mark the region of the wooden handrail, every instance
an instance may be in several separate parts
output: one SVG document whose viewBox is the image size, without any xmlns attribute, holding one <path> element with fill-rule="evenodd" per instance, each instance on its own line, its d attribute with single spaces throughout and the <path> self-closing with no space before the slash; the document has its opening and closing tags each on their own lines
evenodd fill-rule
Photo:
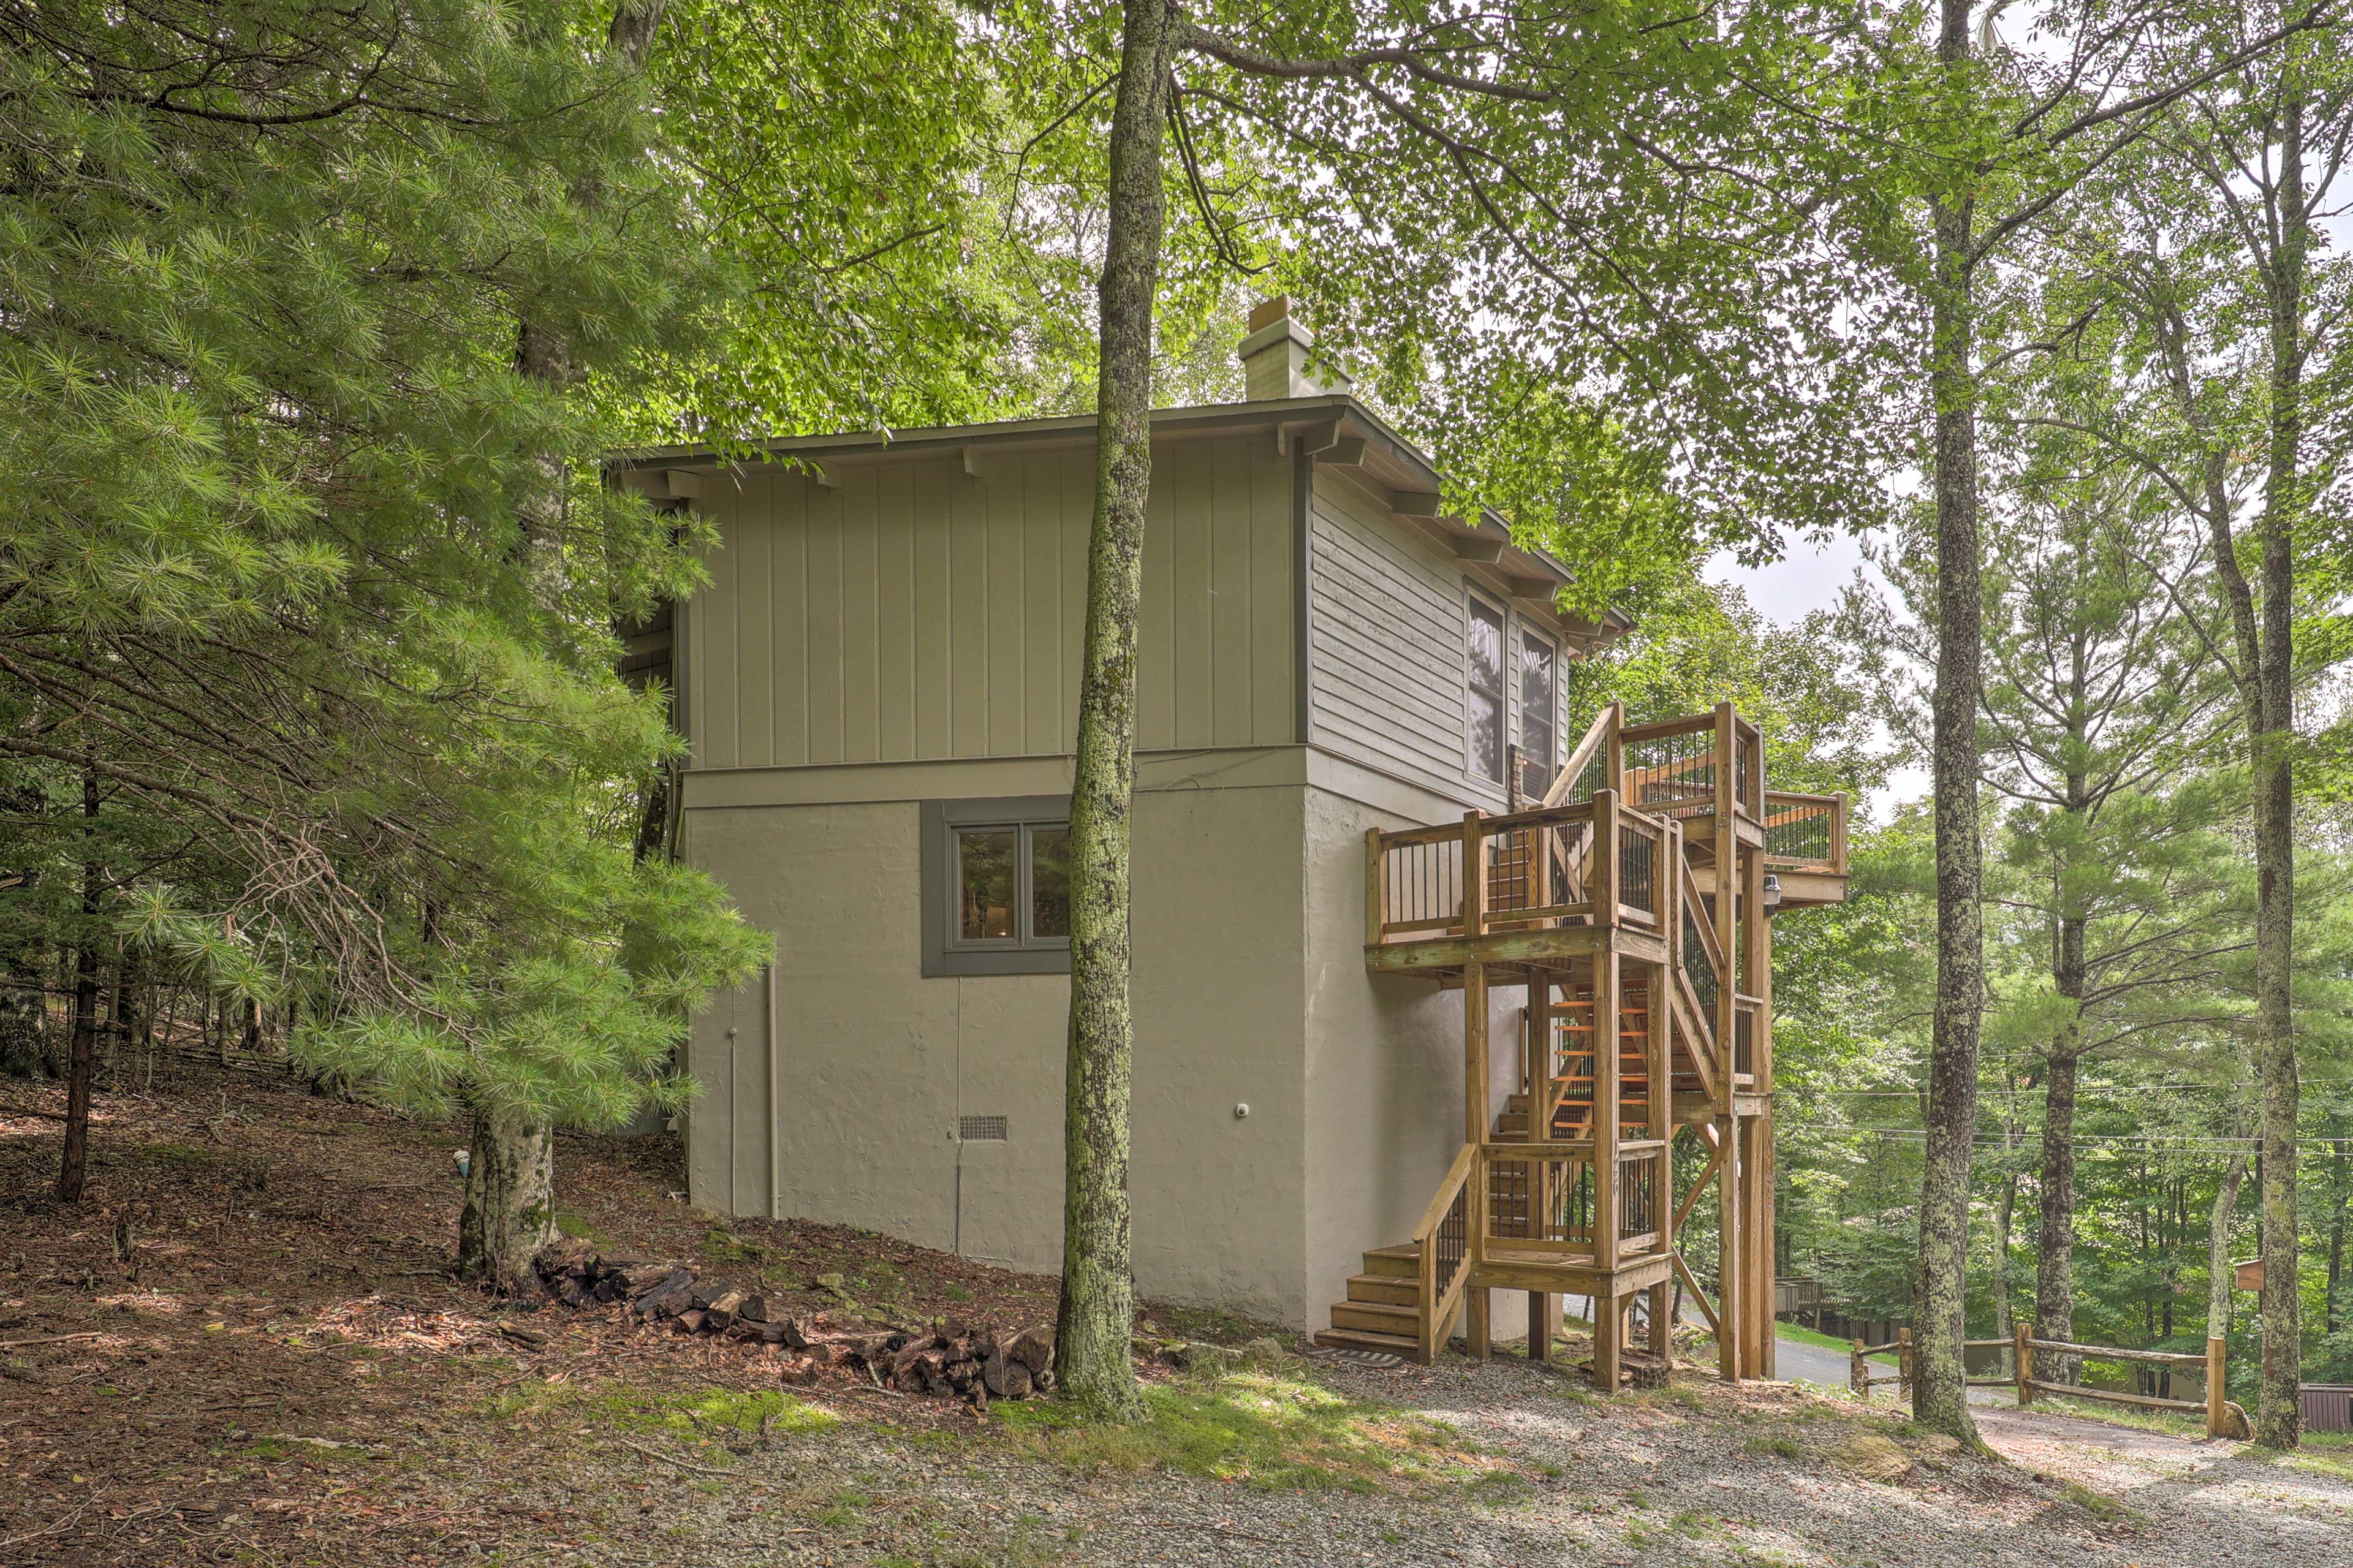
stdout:
<svg viewBox="0 0 2353 1568">
<path fill-rule="evenodd" d="M 1589 820 L 1593 808 L 1590 800 L 1553 806 L 1542 806 L 1514 813 L 1482 816 L 1482 823 L 1489 832 L 1507 831 Z"/>
<path fill-rule="evenodd" d="M 1462 1146 L 1445 1177 L 1441 1180 L 1437 1194 L 1414 1231 L 1412 1239 L 1418 1244 L 1428 1244 L 1442 1223 L 1455 1194 L 1466 1178 L 1479 1151 L 1477 1145 L 1466 1142 Z"/>
<path fill-rule="evenodd" d="M 1621 736 L 1626 742 L 1630 743 L 1712 729 L 1715 722 L 1715 716 L 1711 712 L 1677 719 L 1621 727 Z"/>
<path fill-rule="evenodd" d="M 1729 989 L 1721 945 L 1714 928 L 1714 921 L 1706 905 L 1700 898 L 1690 865 L 1686 859 L 1677 872 L 1683 879 L 1683 903 L 1701 938 L 1703 949 L 1710 970 L 1717 975 L 1720 989 Z"/>
<path fill-rule="evenodd" d="M 1509 1140 L 1490 1140 L 1480 1146 L 1482 1153 L 1490 1160 L 1517 1161 L 1535 1160 L 1562 1160 L 1590 1161 L 1595 1146 L 1591 1140 L 1558 1140 L 1537 1142 Z"/>
<path fill-rule="evenodd" d="M 1542 805 L 1548 808 L 1567 803 L 1568 795 L 1596 752 L 1605 742 L 1611 731 L 1622 725 L 1622 704 L 1611 703 L 1601 710 L 1547 791 Z"/>
</svg>

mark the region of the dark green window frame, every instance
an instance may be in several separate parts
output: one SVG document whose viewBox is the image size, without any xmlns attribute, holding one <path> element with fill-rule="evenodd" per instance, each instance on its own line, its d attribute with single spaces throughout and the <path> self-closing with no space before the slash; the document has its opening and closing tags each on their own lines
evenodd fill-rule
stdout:
<svg viewBox="0 0 2353 1568">
<path fill-rule="evenodd" d="M 1050 835 L 1067 832 L 1069 800 L 1067 795 L 987 797 L 925 802 L 921 805 L 922 861 L 922 973 L 926 976 L 976 976 L 1031 973 L 1068 973 L 1071 968 L 1068 934 L 1039 929 L 1039 852 Z M 965 839 L 1003 835 L 1009 840 L 1011 882 L 1001 931 L 973 935 L 965 930 Z"/>
</svg>

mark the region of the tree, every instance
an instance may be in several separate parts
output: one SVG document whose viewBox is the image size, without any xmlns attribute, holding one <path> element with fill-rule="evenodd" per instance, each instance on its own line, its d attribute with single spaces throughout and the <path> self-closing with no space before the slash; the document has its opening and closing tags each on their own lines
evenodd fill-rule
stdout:
<svg viewBox="0 0 2353 1568">
<path fill-rule="evenodd" d="M 143 828 L 90 857 L 106 925 L 243 999 L 299 1003 L 298 1057 L 389 1100 L 444 1111 L 460 1101 L 530 1121 L 608 1124 L 690 1092 L 665 1067 L 698 997 L 756 963 L 758 945 L 706 878 L 663 861 L 634 861 L 615 790 L 667 754 L 659 706 L 613 678 L 612 619 L 691 585 L 700 531 L 604 488 L 583 460 L 616 443 L 616 426 L 582 390 L 695 334 L 712 279 L 674 243 L 681 220 L 633 82 L 577 47 L 568 8 L 531 3 L 491 17 L 468 0 L 337 9 L 258 0 L 202 12 L 69 5 L 6 15 L 0 88 L 8 98 L 0 380 L 18 414 L 0 432 L 8 477 L 0 489 L 0 752 L 23 783 L 97 784 L 100 807 Z M 565 352 L 570 376 L 538 375 L 517 351 L 519 317 Z M 495 1277 L 514 1284 L 529 1258 L 496 1258 Z"/>
<path fill-rule="evenodd" d="M 1930 702 L 1938 918 L 1936 972 L 1919 1234 L 1915 1419 L 1974 1446 L 1963 1364 L 1970 1176 L 1985 982 L 1982 826 L 1978 795 L 1983 629 L 1979 420 L 2001 331 L 1987 314 L 2000 260 L 2027 230 L 2059 210 L 2078 185 L 2156 130 L 2172 103 L 2313 24 L 2310 16 L 2291 16 L 2220 57 L 2135 75 L 2153 51 L 2154 7 L 2124 16 L 2064 7 L 2035 24 L 2051 47 L 2032 54 L 2000 46 L 1996 5 L 1938 0 L 1924 46 L 1911 13 L 1898 13 L 1883 36 L 1855 33 L 1852 66 L 1873 108 L 1840 120 L 1860 134 L 1854 147 L 1884 146 L 1862 185 L 1882 216 L 1872 229 L 1874 257 L 1915 301 L 1926 328 L 1925 468 L 1933 504 L 1936 643 Z"/>
<path fill-rule="evenodd" d="M 2263 1250 L 2282 1278 L 2267 1268 L 2263 1300 L 2264 1371 L 2254 1419 L 2258 1442 L 2285 1447 L 2297 1441 L 2302 1331 L 2298 1280 L 2295 842 L 2298 689 L 2339 639 L 2308 597 L 2325 578 L 2314 561 L 2323 489 L 2340 457 L 2341 428 L 2327 416 L 2327 370 L 2343 351 L 2347 264 L 2316 248 L 2353 131 L 2353 80 L 2342 68 L 2334 28 L 2255 57 L 2239 46 L 2252 27 L 2220 16 L 2183 48 L 2209 54 L 2221 44 L 2233 68 L 2200 85 L 2113 197 L 2120 219 L 2080 247 L 2078 267 L 2126 326 L 2114 339 L 2087 340 L 2083 354 L 2130 393 L 2081 415 L 2075 424 L 2166 489 L 2200 530 L 2215 601 L 2205 632 L 2232 686 L 2251 785 L 2256 885 L 2256 1069 L 2263 1089 L 2259 1119 Z"/>
<path fill-rule="evenodd" d="M 1715 19 L 1645 6 L 1641 16 L 1469 15 L 1431 26 L 1419 13 L 1371 5 L 1293 19 L 1218 14 L 1213 26 L 1170 0 L 1124 9 L 1110 110 L 1108 211 L 1099 325 L 1099 473 L 1073 809 L 1073 965 L 1063 1310 L 1057 1373 L 1075 1398 L 1114 1411 L 1130 1404 L 1124 1181 L 1131 1022 L 1127 1014 L 1125 825 L 1134 680 L 1133 564 L 1149 475 L 1150 337 L 1168 183 L 1177 179 L 1222 256 L 1247 266 L 1228 198 L 1214 188 L 1197 118 L 1206 105 L 1222 111 L 1207 142 L 1249 151 L 1241 128 L 1312 164 L 1278 210 L 1301 222 L 1325 205 L 1306 194 L 1323 172 L 1414 196 L 1386 214 L 1430 213 L 1399 245 L 1357 249 L 1342 264 L 1300 263 L 1325 297 L 1392 329 L 1388 362 L 1401 386 L 1417 381 L 1416 348 L 1431 338 L 1421 305 L 1439 273 L 1453 279 L 1451 243 L 1507 261 L 1496 298 L 1559 354 L 1548 375 L 1571 386 L 1586 366 L 1637 391 L 1629 406 L 1678 411 L 1727 448 L 1779 454 L 1768 475 L 1689 462 L 1683 474 L 1744 473 L 1729 492 L 1750 500 L 1809 487 L 1788 427 L 1753 417 L 1759 400 L 1841 361 L 1794 307 L 1807 275 L 1794 264 L 1760 280 L 1759 256 L 1786 260 L 1809 254 L 1802 205 L 1764 194 L 1714 155 L 1726 144 L 1755 152 L 1753 97 L 1730 67 L 1771 63 L 1788 38 L 1769 17 L 1727 42 Z M 1716 231 L 1706 266 L 1680 255 L 1672 304 L 1643 286 L 1629 258 L 1659 250 L 1662 219 L 1679 241 Z M 1529 462 L 1497 463 L 1534 496 L 1526 526 L 1557 525 L 1561 440 L 1541 441 Z M 1613 451 L 1623 433 L 1579 415 L 1580 397 L 1554 398 L 1569 451 Z M 1085 47 L 1095 18 L 1041 10 L 1024 20 L 1050 56 L 1073 37 Z M 1382 269 L 1403 263 L 1417 270 L 1419 292 L 1388 288 Z M 1161 114 L 1174 126 L 1178 169 L 1164 168 Z M 1448 317 L 1478 316 L 1485 299 L 1451 299 Z M 1698 190 L 1712 206 L 1702 221 L 1677 208 Z M 1599 229 L 1562 205 L 1580 202 L 1608 215 Z M 1324 222 L 1318 235 L 1344 242 L 1350 226 Z M 1775 407 L 1800 407 L 1804 387 Z M 1675 468 L 1653 460 L 1637 477 Z"/>
</svg>

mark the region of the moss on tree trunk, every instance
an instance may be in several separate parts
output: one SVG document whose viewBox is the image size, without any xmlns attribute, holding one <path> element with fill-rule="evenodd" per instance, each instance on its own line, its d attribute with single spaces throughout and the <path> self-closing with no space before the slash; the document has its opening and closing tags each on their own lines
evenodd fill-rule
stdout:
<svg viewBox="0 0 2353 1568">
<path fill-rule="evenodd" d="M 1129 1351 L 1134 1311 L 1128 1187 L 1133 1022 L 1130 1006 L 1129 859 L 1136 689 L 1134 664 L 1143 538 L 1151 477 L 1152 329 L 1165 212 L 1160 158 L 1176 8 L 1166 0 L 1134 0 L 1124 12 L 1122 60 L 1109 145 L 1109 226 L 1101 283 L 1097 487 L 1088 559 L 1088 590 L 1071 818 L 1071 994 L 1068 1037 L 1064 1255 L 1054 1359 L 1061 1395 L 1102 1415 L 1126 1415 L 1139 1403 Z"/>
<path fill-rule="evenodd" d="M 1932 750 L 1937 948 L 1919 1228 L 1913 1413 L 1919 1424 L 1977 1447 L 1978 1441 L 1967 1404 L 1962 1342 L 1966 1329 L 1966 1267 L 1983 983 L 1978 720 L 1983 613 L 1978 484 L 1973 279 L 1976 253 L 1973 200 L 1965 190 L 1941 194 L 1932 204 L 1935 259 L 1930 379 L 1935 399 L 1934 482 L 1937 613 Z M 1970 51 L 1970 0 L 1943 0 L 1937 52 L 1946 64 L 1958 68 Z"/>
<path fill-rule="evenodd" d="M 553 1177 L 553 1130 L 512 1110 L 480 1107 L 474 1116 L 465 1200 L 459 1219 L 459 1275 L 503 1294 L 532 1294 L 540 1289 L 532 1266 L 538 1253 L 554 1240 Z"/>
</svg>

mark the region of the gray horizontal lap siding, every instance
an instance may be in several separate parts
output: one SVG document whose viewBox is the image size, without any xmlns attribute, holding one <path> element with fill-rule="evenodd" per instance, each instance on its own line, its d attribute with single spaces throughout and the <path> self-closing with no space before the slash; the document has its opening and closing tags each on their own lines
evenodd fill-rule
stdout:
<svg viewBox="0 0 2353 1568">
<path fill-rule="evenodd" d="M 1312 519 L 1314 642 L 1310 654 L 1313 732 L 1317 742 L 1450 794 L 1500 800 L 1501 786 L 1471 778 L 1466 765 L 1462 574 L 1428 559 L 1380 521 L 1319 494 Z"/>
</svg>

